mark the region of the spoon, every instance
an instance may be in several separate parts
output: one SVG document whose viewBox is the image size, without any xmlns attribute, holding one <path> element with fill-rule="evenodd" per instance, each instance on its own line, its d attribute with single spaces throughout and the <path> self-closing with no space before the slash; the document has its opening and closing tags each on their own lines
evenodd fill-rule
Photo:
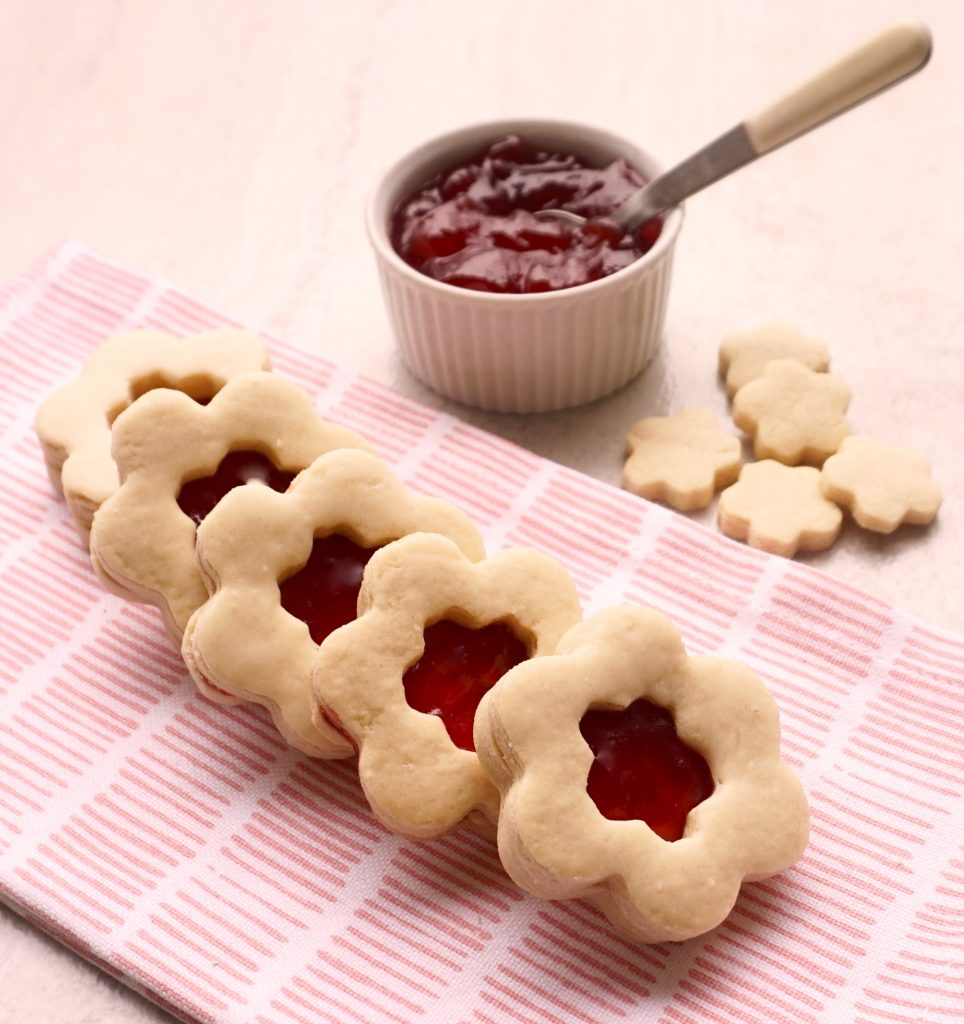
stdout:
<svg viewBox="0 0 964 1024">
<path fill-rule="evenodd" d="M 932 47 L 930 31 L 921 23 L 903 20 L 877 34 L 757 114 L 741 122 L 680 163 L 648 183 L 605 218 L 625 232 L 658 215 L 729 174 L 881 92 L 921 69 L 929 59 Z M 584 225 L 587 218 L 563 209 L 536 210 L 536 216 Z"/>
</svg>

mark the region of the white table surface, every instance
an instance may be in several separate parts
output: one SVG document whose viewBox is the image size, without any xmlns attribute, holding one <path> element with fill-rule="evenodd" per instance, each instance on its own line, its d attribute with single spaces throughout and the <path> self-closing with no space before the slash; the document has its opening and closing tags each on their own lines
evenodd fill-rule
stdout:
<svg viewBox="0 0 964 1024">
<path fill-rule="evenodd" d="M 80 237 L 105 254 L 166 278 L 240 317 L 347 364 L 420 400 L 448 407 L 407 373 L 395 356 L 362 224 L 362 204 L 380 169 L 412 144 L 458 124 L 509 116 L 554 116 L 597 123 L 638 139 L 666 164 L 685 155 L 887 21 L 909 13 L 928 22 L 935 35 L 935 56 L 922 75 L 690 201 L 681 235 L 663 351 L 642 377 L 608 400 L 571 412 L 526 418 L 450 408 L 454 414 L 603 480 L 618 482 L 624 433 L 638 417 L 699 406 L 727 415 L 715 368 L 720 335 L 773 314 L 789 318 L 828 341 L 836 370 L 852 386 L 851 422 L 856 431 L 915 446 L 931 457 L 946 500 L 936 525 L 879 539 L 848 526 L 838 543 L 811 563 L 935 624 L 964 630 L 964 484 L 960 467 L 964 430 L 964 8 L 957 0 L 657 2 L 653 0 L 487 0 L 483 3 L 194 0 L 6 0 L 0 12 L 0 278 L 12 274 L 64 237 Z M 170 1019 L 4 911 L 0 917 L 0 1024 L 132 1024 Z"/>
</svg>

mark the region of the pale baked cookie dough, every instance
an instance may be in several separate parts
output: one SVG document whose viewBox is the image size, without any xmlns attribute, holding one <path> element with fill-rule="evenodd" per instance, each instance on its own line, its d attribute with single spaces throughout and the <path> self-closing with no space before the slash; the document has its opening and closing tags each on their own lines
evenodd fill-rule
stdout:
<svg viewBox="0 0 964 1024">
<path fill-rule="evenodd" d="M 472 561 L 484 557 L 483 543 L 469 517 L 448 502 L 411 493 L 375 455 L 342 449 L 322 456 L 301 473 L 284 494 L 264 487 L 240 487 L 227 494 L 197 529 L 197 556 L 212 596 L 189 619 L 181 649 L 189 671 L 203 694 L 218 702 L 240 699 L 264 705 L 289 744 L 318 757 L 345 757 L 354 751 L 350 742 L 321 718 L 313 725 L 309 672 L 318 649 L 307 624 L 284 608 L 278 582 L 292 577 L 308 562 L 316 539 L 338 534 L 367 549 L 380 547 L 418 530 L 445 535 L 458 556 Z M 330 566 L 330 572 L 345 573 L 339 566 Z"/>
<path fill-rule="evenodd" d="M 385 826 L 403 836 L 419 839 L 436 836 L 473 821 L 478 814 L 495 822 L 499 797 L 473 750 L 457 746 L 441 716 L 416 710 L 407 702 L 405 678 L 408 670 L 420 664 L 426 652 L 425 629 L 444 620 L 474 629 L 504 623 L 525 646 L 524 653 L 535 663 L 554 650 L 561 635 L 582 617 L 575 587 L 565 568 L 547 556 L 530 549 L 509 549 L 476 564 L 466 558 L 450 540 L 418 533 L 380 550 L 369 561 L 359 600 L 358 620 L 333 633 L 317 653 L 312 676 L 313 698 L 317 706 L 316 721 L 336 722 L 359 750 L 359 778 L 374 813 Z M 458 682 L 468 687 L 472 680 L 462 677 Z"/>
<path fill-rule="evenodd" d="M 754 451 L 757 459 L 774 459 L 788 465 L 803 463 L 819 465 L 839 448 L 849 431 L 845 416 L 851 398 L 848 386 L 838 377 L 812 371 L 791 358 L 769 362 L 762 376 L 742 386 L 733 399 L 732 413 L 735 424 L 754 439 Z"/>
<path fill-rule="evenodd" d="M 823 467 L 820 483 L 824 496 L 849 510 L 859 525 L 875 532 L 890 533 L 903 523 L 928 524 L 935 518 L 942 502 L 941 490 L 934 484 L 929 459 L 911 448 L 887 444 L 867 436 L 851 436 L 844 440 L 839 452 L 828 459 Z"/>
<path fill-rule="evenodd" d="M 721 431 L 713 414 L 704 410 L 687 410 L 673 416 L 643 418 L 634 425 L 627 436 L 628 457 L 622 476 L 622 487 L 644 498 L 662 501 L 682 511 L 701 509 L 709 504 L 716 490 L 733 482 L 738 476 L 741 459 L 741 444 L 738 438 Z"/>
<path fill-rule="evenodd" d="M 718 520 L 722 532 L 735 539 L 746 541 L 751 547 L 792 558 L 798 551 L 823 551 L 835 541 L 841 528 L 842 514 L 839 508 L 821 493 L 821 472 L 813 467 L 789 467 L 771 460 L 745 464 L 737 482 L 722 492 L 718 506 Z"/>
<path fill-rule="evenodd" d="M 320 455 L 337 448 L 371 449 L 369 443 L 351 429 L 319 419 L 309 396 L 295 384 L 265 372 L 234 378 L 208 404 L 203 407 L 176 390 L 155 390 L 146 394 L 117 417 L 113 427 L 113 453 L 123 483 L 94 516 L 90 541 L 91 564 L 108 589 L 130 600 L 154 604 L 161 610 L 167 630 L 178 647 L 189 616 L 209 597 L 195 557 L 195 524 L 176 503 L 183 483 L 213 474 L 228 452 L 255 451 L 270 458 L 279 469 L 297 473 L 308 466 Z"/>
<path fill-rule="evenodd" d="M 790 866 L 802 855 L 808 837 L 808 809 L 802 786 L 780 758 L 778 710 L 766 689 L 752 671 L 736 661 L 686 655 L 679 633 L 666 617 L 648 608 L 621 606 L 607 609 L 566 633 L 553 656 L 526 662 L 508 673 L 480 704 L 475 733 L 478 756 L 502 795 L 497 841 L 502 862 L 512 879 L 527 892 L 546 899 L 589 898 L 628 938 L 643 942 L 688 939 L 717 926 L 731 910 L 743 881 L 765 878 Z M 623 709 L 642 698 L 672 712 L 678 738 L 707 761 L 714 787 L 710 795 L 688 812 L 682 839 L 665 841 L 641 819 L 612 820 L 601 814 L 586 787 L 595 756 L 579 730 L 584 714 L 591 708 Z"/>
<path fill-rule="evenodd" d="M 830 356 L 827 347 L 822 341 L 804 334 L 795 324 L 773 318 L 754 328 L 734 332 L 724 337 L 719 348 L 719 372 L 725 379 L 727 393 L 731 398 L 743 385 L 761 376 L 770 362 L 777 359 L 790 358 L 814 371 L 823 372 L 829 368 Z"/>
<path fill-rule="evenodd" d="M 94 512 L 118 487 L 118 473 L 111 455 L 111 424 L 122 411 L 141 395 L 157 387 L 173 388 L 198 399 L 209 399 L 233 377 L 270 368 L 268 353 L 260 339 L 249 332 L 225 328 L 183 338 L 148 330 L 125 333 L 108 339 L 88 357 L 79 376 L 50 395 L 37 412 L 36 425 L 50 479 L 58 492 L 63 494 L 72 517 L 83 535 L 89 531 Z"/>
</svg>

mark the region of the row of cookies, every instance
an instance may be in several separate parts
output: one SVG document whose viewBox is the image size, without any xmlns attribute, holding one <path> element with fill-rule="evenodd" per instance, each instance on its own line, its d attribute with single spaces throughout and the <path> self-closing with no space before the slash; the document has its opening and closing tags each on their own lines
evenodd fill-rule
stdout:
<svg viewBox="0 0 964 1024">
<path fill-rule="evenodd" d="M 397 834 L 423 840 L 462 826 L 497 832 L 500 855 L 509 875 L 527 891 L 545 898 L 591 897 L 625 934 L 641 941 L 687 938 L 715 926 L 730 911 L 742 880 L 771 875 L 798 859 L 807 839 L 807 810 L 802 788 L 779 756 L 779 724 L 775 703 L 753 673 L 735 662 L 687 656 L 676 627 L 656 611 L 628 606 L 609 609 L 583 623 L 574 584 L 561 564 L 534 549 L 512 549 L 487 557 L 476 526 L 453 504 L 407 490 L 358 433 L 319 419 L 308 396 L 296 385 L 264 370 L 268 356 L 251 335 L 221 331 L 183 341 L 145 333 L 113 339 L 91 358 L 83 374 L 47 400 L 36 421 L 49 470 L 89 542 L 93 568 L 110 589 L 126 598 L 156 604 L 200 691 L 216 703 L 261 703 L 290 744 L 317 758 L 357 756 L 362 788 L 376 816 Z"/>
<path fill-rule="evenodd" d="M 741 466 L 740 439 L 720 430 L 712 413 L 692 409 L 674 416 L 644 418 L 632 427 L 627 438 L 628 457 L 623 475 L 623 487 L 642 496 L 663 501 L 685 512 L 707 507 L 716 491 L 723 488 L 718 508 L 718 522 L 723 533 L 763 550 L 791 557 L 799 550 L 818 551 L 828 548 L 839 535 L 845 508 L 860 527 L 881 533 L 892 533 L 901 523 L 928 524 L 936 515 L 942 500 L 926 458 L 910 448 L 885 443 L 871 437 L 851 435 L 845 416 L 852 394 L 843 380 L 829 373 L 830 355 L 825 344 L 784 321 L 768 321 L 753 329 L 733 333 L 722 339 L 718 365 L 730 398 L 734 423 L 752 439 L 756 462 Z"/>
</svg>

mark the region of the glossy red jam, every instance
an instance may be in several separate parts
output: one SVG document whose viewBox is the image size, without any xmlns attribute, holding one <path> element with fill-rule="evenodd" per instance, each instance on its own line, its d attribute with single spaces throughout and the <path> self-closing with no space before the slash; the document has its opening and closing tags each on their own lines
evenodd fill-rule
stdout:
<svg viewBox="0 0 964 1024">
<path fill-rule="evenodd" d="M 377 548 L 364 548 L 339 533 L 315 538 L 309 559 L 303 568 L 279 584 L 281 605 L 292 615 L 305 622 L 315 643 L 320 644 L 331 632 L 356 618 L 358 596 L 365 567 Z"/>
<path fill-rule="evenodd" d="M 613 820 L 641 819 L 661 838 L 672 842 L 682 837 L 688 812 L 712 794 L 714 785 L 710 771 L 703 757 L 684 744 L 677 735 L 672 713 L 641 698 L 622 710 L 591 709 L 582 718 L 579 729 L 595 756 L 588 776 L 587 791 L 602 815 Z"/>
<path fill-rule="evenodd" d="M 424 651 L 420 659 L 404 674 L 403 683 L 407 702 L 415 710 L 440 717 L 453 743 L 462 749 L 474 751 L 473 727 L 476 710 L 483 696 L 510 669 L 528 658 L 527 645 L 504 623 L 495 623 L 475 629 L 444 619 L 424 630 Z"/>
<path fill-rule="evenodd" d="M 180 509 L 199 525 L 226 494 L 235 487 L 252 482 L 260 482 L 279 492 L 285 491 L 296 474 L 278 469 L 271 459 L 256 451 L 235 451 L 227 454 L 212 475 L 192 480 L 182 484 L 177 500 Z"/>
<path fill-rule="evenodd" d="M 646 182 L 622 159 L 603 167 L 592 167 L 575 155 L 545 152 L 512 135 L 496 141 L 487 150 L 438 174 L 396 207 L 391 224 L 392 247 L 414 268 L 435 279 L 455 286 L 488 292 L 529 293 L 563 289 L 603 278 L 620 270 L 651 249 L 660 235 L 661 221 L 656 219 L 625 235 L 604 218 Z M 561 208 L 594 220 L 584 227 L 534 217 L 534 211 Z"/>
</svg>

